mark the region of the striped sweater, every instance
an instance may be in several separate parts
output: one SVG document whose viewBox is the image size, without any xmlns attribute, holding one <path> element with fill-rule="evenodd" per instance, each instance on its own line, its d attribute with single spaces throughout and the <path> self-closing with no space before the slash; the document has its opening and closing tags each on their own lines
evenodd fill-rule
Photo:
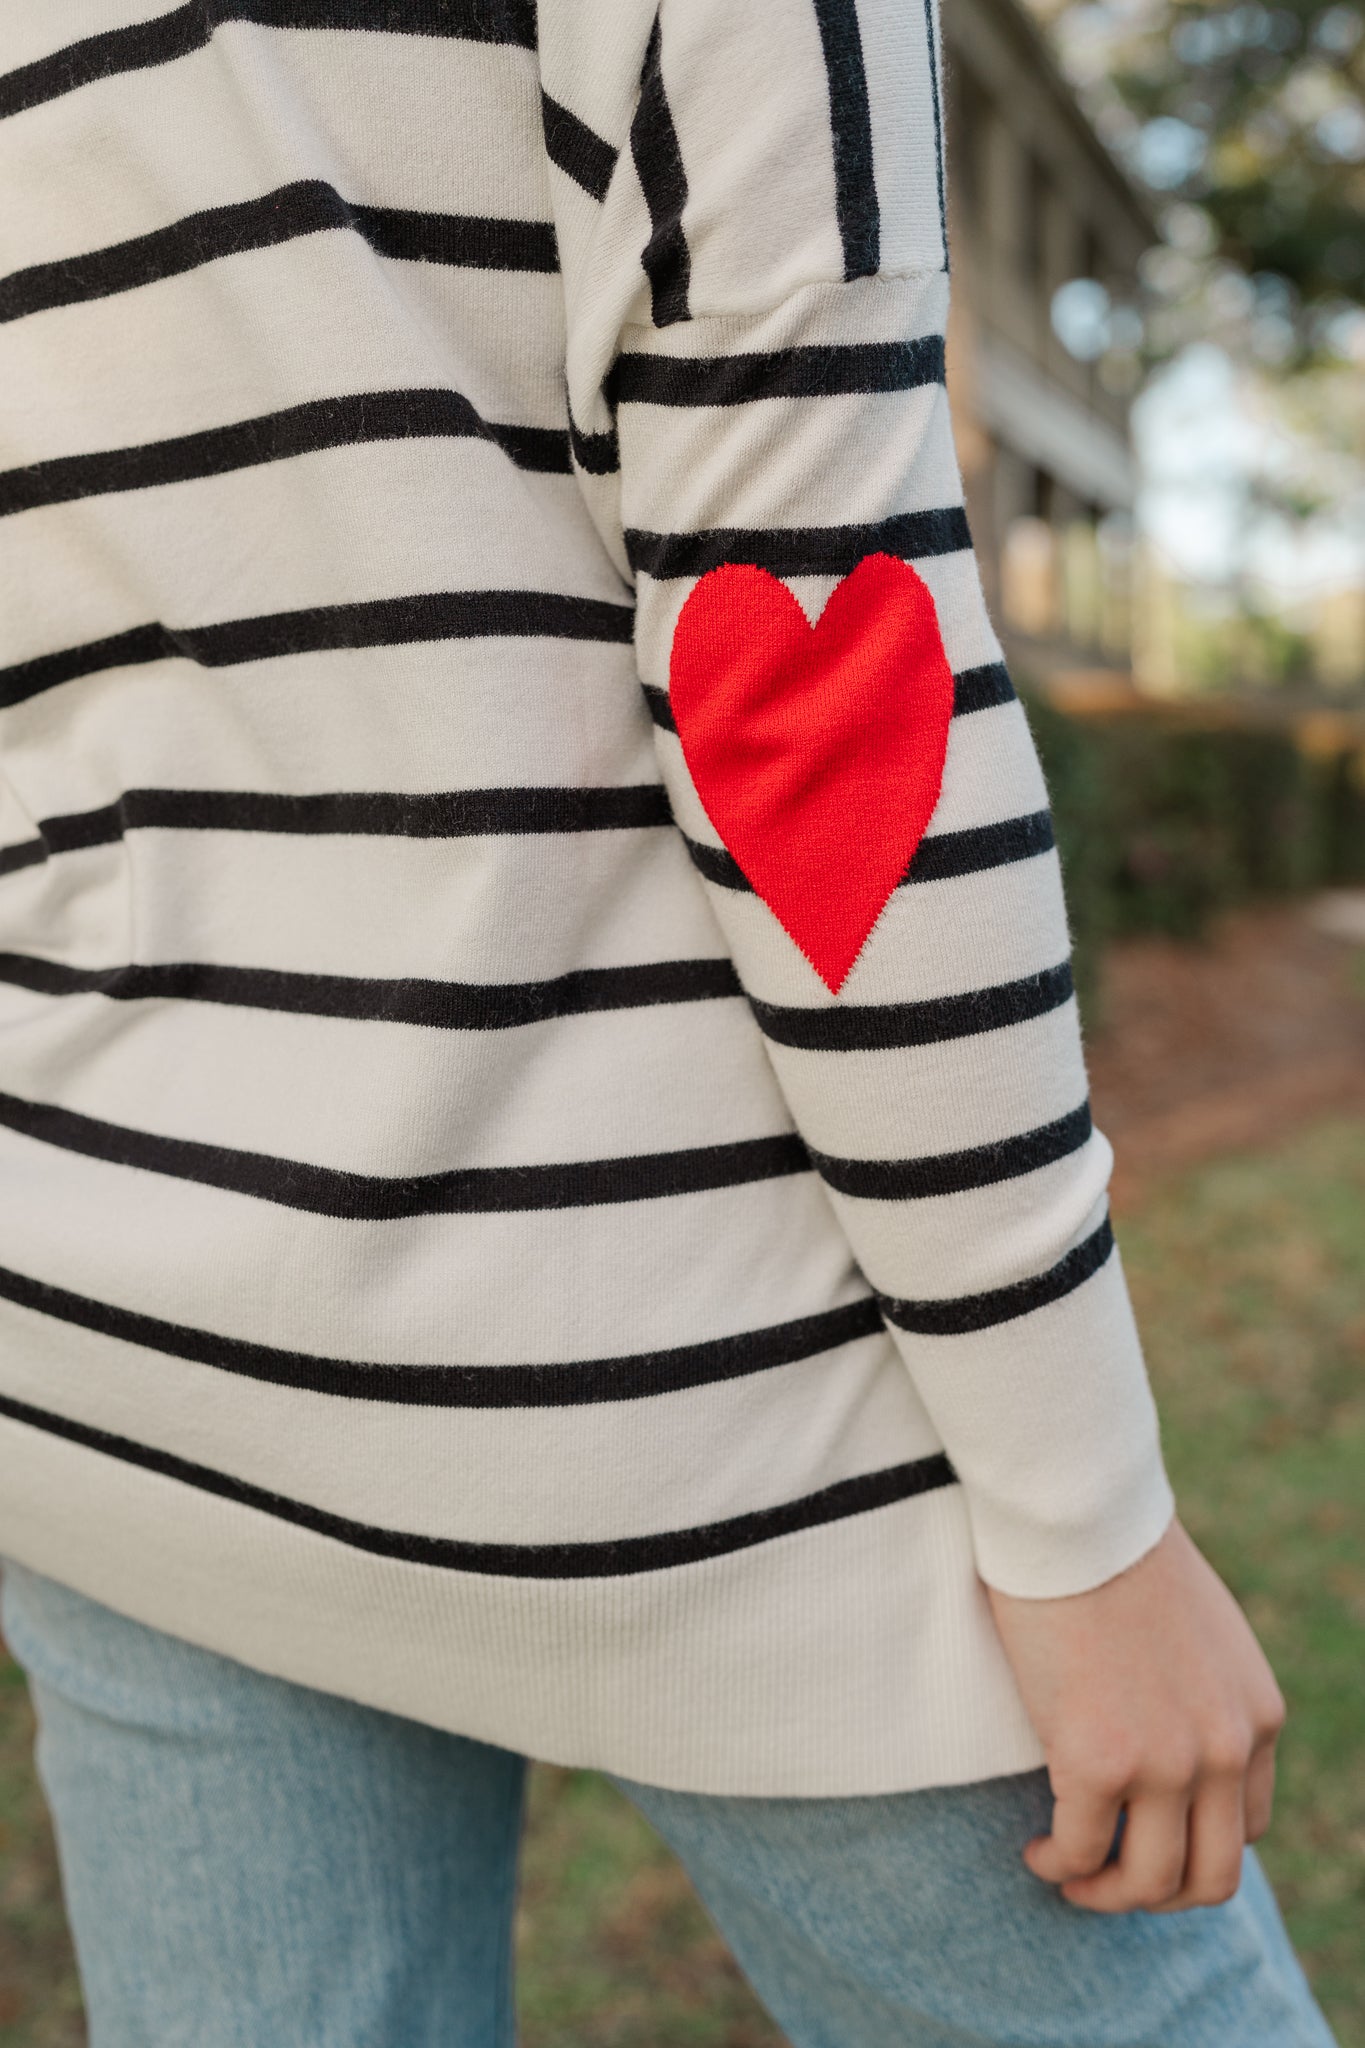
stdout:
<svg viewBox="0 0 1365 2048">
<path fill-rule="evenodd" d="M 1073 1593 L 1124 1569 L 1159 1538 L 1172 1505 L 1106 1202 L 1109 1148 L 1091 1125 L 1047 793 L 980 595 L 942 382 L 948 267 L 936 22 L 919 0 L 371 0 L 52 0 L 5 10 L 0 61 L 0 1550 L 150 1623 L 269 1671 L 543 1757 L 717 1794 L 862 1794 L 1022 1770 L 1041 1756 L 991 1625 L 981 1581 L 1026 1597 Z M 844 637 L 798 717 L 796 659 Z M 845 934 L 837 972 L 804 935 L 808 917 Z M 902 771 L 924 798 L 928 829 L 911 831 Z M 748 727 L 734 692 L 769 690 Z"/>
</svg>

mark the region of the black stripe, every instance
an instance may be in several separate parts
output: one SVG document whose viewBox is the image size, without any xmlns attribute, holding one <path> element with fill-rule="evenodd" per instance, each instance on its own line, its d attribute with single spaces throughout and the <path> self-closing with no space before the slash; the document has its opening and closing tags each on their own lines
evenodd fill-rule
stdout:
<svg viewBox="0 0 1365 2048">
<path fill-rule="evenodd" d="M 0 119 L 105 78 L 171 62 L 207 45 L 216 26 L 237 22 L 296 29 L 364 30 L 458 38 L 535 47 L 535 14 L 530 0 L 209 0 L 194 0 L 163 15 L 85 38 L 0 77 Z"/>
<path fill-rule="evenodd" d="M 754 893 L 752 885 L 744 875 L 735 857 L 725 847 L 699 841 L 684 833 L 685 844 L 692 862 L 704 879 L 716 885 L 741 893 Z"/>
<path fill-rule="evenodd" d="M 283 28 L 325 28 L 341 30 L 413 34 L 509 45 L 534 50 L 537 38 L 535 0 L 253 0 L 240 18 Z M 222 18 L 223 0 L 213 0 L 215 14 Z M 243 0 L 233 0 L 233 13 Z"/>
<path fill-rule="evenodd" d="M 0 875 L 16 871 L 28 866 L 41 863 L 47 858 L 48 850 L 42 838 L 37 838 L 0 848 Z"/>
<path fill-rule="evenodd" d="M 183 658 L 210 668 L 308 652 L 397 645 L 456 638 L 493 637 L 547 637 L 629 644 L 633 630 L 633 608 L 596 599 L 535 591 L 470 591 L 425 593 L 225 621 L 199 628 L 170 628 L 159 621 L 0 669 L 0 707 L 13 705 L 73 679 L 119 667 Z"/>
<path fill-rule="evenodd" d="M 764 1035 L 776 1043 L 809 1050 L 830 1051 L 891 1049 L 943 1042 L 1005 1028 L 1043 1015 L 1067 1002 L 1074 993 L 1070 965 L 1066 962 L 1020 979 L 951 996 L 906 1003 L 779 1006 L 750 997 L 751 1006 Z"/>
<path fill-rule="evenodd" d="M 488 422 L 457 391 L 437 388 L 379 391 L 315 400 L 230 424 L 137 445 L 51 459 L 0 473 L 0 517 L 100 494 L 185 482 L 343 446 L 430 437 L 479 438 L 495 443 L 517 466 L 531 471 L 570 473 L 568 431 Z"/>
<path fill-rule="evenodd" d="M 973 1295 L 914 1301 L 879 1295 L 882 1311 L 896 1327 L 919 1336 L 952 1336 L 976 1333 L 1050 1305 L 1081 1286 L 1105 1265 L 1114 1247 L 1112 1225 L 1108 1217 L 1100 1226 L 1045 1273 L 1011 1285 Z"/>
<path fill-rule="evenodd" d="M 679 407 L 702 407 L 744 403 L 765 399 L 891 393 L 944 382 L 944 340 L 937 334 L 896 342 L 803 346 L 765 352 L 741 352 L 721 357 L 679 357 L 626 353 L 617 358 L 606 382 L 611 404 L 637 403 Z"/>
<path fill-rule="evenodd" d="M 795 528 L 749 529 L 716 528 L 693 534 L 626 529 L 625 542 L 631 567 L 656 579 L 701 575 L 725 562 L 758 565 L 775 575 L 846 575 L 868 555 L 883 552 L 908 560 L 968 550 L 971 545 L 965 511 L 960 505 L 894 515 L 876 524 Z"/>
<path fill-rule="evenodd" d="M 489 834 L 536 834 L 648 828 L 673 822 L 663 785 L 646 784 L 596 789 L 530 787 L 432 793 L 348 792 L 304 795 L 148 788 L 125 791 L 114 803 L 84 812 L 56 815 L 40 821 L 41 838 L 0 851 L 0 873 L 59 854 L 116 842 L 130 830 L 151 829 L 392 836 L 435 838 Z M 960 877 L 1040 856 L 1055 846 L 1051 815 L 1046 809 L 985 826 L 929 835 L 921 842 L 898 886 Z M 694 865 L 707 880 L 737 892 L 752 893 L 752 887 L 729 850 L 682 835 Z"/>
<path fill-rule="evenodd" d="M 960 716 L 1013 701 L 1016 694 L 1004 663 L 991 663 L 960 672 L 955 676 L 954 699 L 954 714 Z"/>
<path fill-rule="evenodd" d="M 542 89 L 542 112 L 546 151 L 551 161 L 599 202 L 605 198 L 618 156 L 617 150 L 576 115 Z"/>
<path fill-rule="evenodd" d="M 647 1398 L 744 1377 L 802 1361 L 884 1331 L 885 1325 L 874 1297 L 866 1296 L 833 1310 L 726 1337 L 656 1351 L 546 1364 L 481 1365 L 451 1364 L 416 1365 L 345 1360 L 256 1343 L 124 1309 L 0 1267 L 0 1299 L 113 1339 L 259 1381 L 333 1397 L 426 1407 L 485 1409 L 562 1407 Z"/>
<path fill-rule="evenodd" d="M 209 0 L 213 16 L 220 21 L 232 19 L 287 29 L 320 29 L 398 33 L 505 44 L 531 49 L 536 47 L 536 12 L 534 0 Z"/>
<path fill-rule="evenodd" d="M 985 826 L 929 835 L 921 841 L 898 886 L 958 877 L 1003 866 L 1044 853 L 1055 844 L 1050 812 L 1043 810 Z M 692 861 L 707 880 L 739 892 L 752 893 L 752 887 L 734 857 L 725 849 L 684 836 Z"/>
<path fill-rule="evenodd" d="M 689 192 L 678 140 L 662 79 L 660 22 L 656 12 L 646 51 L 639 97 L 630 132 L 632 156 L 651 220 L 651 232 L 640 259 L 651 284 L 653 323 L 659 328 L 689 318 L 690 257 L 681 220 Z"/>
<path fill-rule="evenodd" d="M 665 827 L 672 821 L 667 793 L 660 783 L 602 787 L 528 786 L 426 793 L 353 791 L 299 795 L 268 792 L 154 788 L 131 788 L 107 806 L 45 818 L 38 829 L 52 854 L 115 842 L 130 830 L 152 829 L 392 836 L 435 839 L 494 834 L 558 834 Z"/>
<path fill-rule="evenodd" d="M 211 31 L 203 4 L 195 0 L 164 15 L 87 37 L 0 76 L 0 117 L 9 116 L 65 94 L 103 77 L 171 62 L 206 45 Z"/>
<path fill-rule="evenodd" d="M 140 664 L 168 658 L 178 650 L 168 630 L 157 624 L 148 624 L 96 641 L 0 668 L 0 707 L 9 707 L 74 678 L 122 666 Z"/>
<path fill-rule="evenodd" d="M 880 266 L 880 217 L 874 174 L 870 106 L 855 0 L 814 0 L 828 81 L 837 214 L 844 255 L 845 279 L 874 275 Z"/>
<path fill-rule="evenodd" d="M 189 962 L 133 964 L 103 969 L 82 968 L 29 954 L 0 953 L 0 982 L 54 997 L 94 994 L 116 1001 L 194 1001 L 304 1015 L 462 1031 L 515 1029 L 562 1017 L 739 997 L 740 984 L 729 957 L 687 959 L 572 971 L 546 980 L 486 983 L 456 982 L 417 977 L 387 979 Z"/>
<path fill-rule="evenodd" d="M 302 1527 L 365 1552 L 420 1565 L 501 1576 L 552 1579 L 615 1577 L 694 1564 L 895 1504 L 955 1483 L 956 1474 L 942 1453 L 838 1482 L 798 1500 L 693 1528 L 638 1537 L 560 1544 L 479 1543 L 380 1529 L 274 1493 L 233 1476 L 0 1395 L 0 1414 L 97 1452 Z"/>
<path fill-rule="evenodd" d="M 903 342 L 813 346 L 703 358 L 673 358 L 629 353 L 616 358 L 603 393 L 612 412 L 622 403 L 644 403 L 676 407 L 702 407 L 743 403 L 762 399 L 898 392 L 944 381 L 944 344 L 941 336 L 928 335 Z M 590 434 L 581 432 L 571 420 L 569 429 L 575 460 L 589 474 L 609 474 L 619 469 L 619 441 L 616 429 Z"/>
<path fill-rule="evenodd" d="M 665 1198 L 757 1182 L 811 1170 L 806 1148 L 795 1134 L 645 1154 L 559 1163 L 452 1169 L 412 1175 L 365 1174 L 193 1140 L 167 1137 L 116 1124 L 51 1104 L 0 1094 L 0 1124 L 35 1140 L 88 1156 L 347 1221 L 386 1221 L 438 1214 L 486 1214 L 573 1208 Z"/>
<path fill-rule="evenodd" d="M 400 259 L 483 269 L 554 272 L 558 266 L 553 224 L 351 204 L 326 181 L 305 179 L 253 199 L 203 210 L 161 229 L 70 258 L 24 268 L 0 280 L 0 323 L 45 310 L 129 291 L 239 253 L 278 245 L 317 232 L 346 228 L 358 232 L 379 254 Z"/>
<path fill-rule="evenodd" d="M 1055 840 L 1050 812 L 1045 810 L 1001 820 L 995 824 L 926 836 L 920 843 L 903 879 L 907 885 L 946 879 L 982 872 L 1038 856 L 1054 848 Z"/>
<path fill-rule="evenodd" d="M 915 1158 L 891 1160 L 834 1157 L 810 1149 L 812 1158 L 822 1178 L 837 1191 L 856 1198 L 881 1201 L 920 1200 L 966 1192 L 1031 1174 L 1083 1148 L 1092 1132 L 1090 1105 L 1086 1103 L 1052 1123 L 1014 1137 L 958 1151 Z"/>
<path fill-rule="evenodd" d="M 939 215 L 945 271 L 949 268 L 948 229 L 946 206 L 943 128 L 934 15 L 934 0 L 924 0 L 925 28 L 934 135 L 935 166 Z"/>
<path fill-rule="evenodd" d="M 661 730 L 676 734 L 677 730 L 668 691 L 660 686 L 641 683 L 647 709 L 654 725 Z"/>
<path fill-rule="evenodd" d="M 570 414 L 569 425 L 570 443 L 574 461 L 585 472 L 592 475 L 614 474 L 619 468 L 619 441 L 615 427 L 599 432 L 585 432 L 579 429 Z"/>
<path fill-rule="evenodd" d="M 381 254 L 398 259 L 483 269 L 555 273 L 559 267 L 553 222 L 452 214 L 355 204 L 346 208 L 359 232 Z"/>
<path fill-rule="evenodd" d="M 954 716 L 961 716 L 1015 700 L 1015 693 L 1004 663 L 996 663 L 964 671 L 954 678 Z M 658 728 L 673 733 L 677 730 L 667 691 L 659 686 L 641 684 L 652 721 Z"/>
</svg>

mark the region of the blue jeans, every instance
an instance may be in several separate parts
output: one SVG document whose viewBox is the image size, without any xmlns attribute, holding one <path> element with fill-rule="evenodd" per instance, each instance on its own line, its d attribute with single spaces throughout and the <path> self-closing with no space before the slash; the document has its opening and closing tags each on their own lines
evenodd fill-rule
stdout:
<svg viewBox="0 0 1365 2048">
<path fill-rule="evenodd" d="M 523 1757 L 265 1676 L 137 1624 L 23 1568 L 4 1572 L 3 1630 L 29 1678 L 39 1720 L 38 1765 L 53 1813 L 94 2048 L 510 2048 L 514 2038 L 511 1939 L 525 1766 Z M 1098 1917 L 1069 1907 L 1025 1870 L 1018 1851 L 1048 1821 L 1048 1784 L 1042 1772 L 969 1786 L 853 1800 L 704 1797 L 616 1781 L 678 1853 L 747 1975 L 796 2048 L 1025 2048 L 1330 2048 L 1331 2038 L 1294 1958 L 1260 1866 L 1249 1851 L 1240 1892 L 1227 1905 L 1170 1916 Z"/>
</svg>

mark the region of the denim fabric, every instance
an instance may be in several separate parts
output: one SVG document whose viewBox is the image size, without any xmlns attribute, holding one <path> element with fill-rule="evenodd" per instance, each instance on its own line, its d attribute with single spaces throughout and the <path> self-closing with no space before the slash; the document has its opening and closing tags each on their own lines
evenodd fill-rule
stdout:
<svg viewBox="0 0 1365 2048">
<path fill-rule="evenodd" d="M 39 1717 L 38 1764 L 53 1812 L 95 2048 L 508 2048 L 514 2040 L 511 1938 L 525 1763 L 520 1756 L 264 1676 L 139 1625 L 13 1565 L 4 1574 L 4 1631 L 30 1682 Z M 1331 2037 L 1309 1994 L 1254 1854 L 1233 1902 L 1183 1915 L 1099 1917 L 1068 1907 L 1024 1870 L 1018 1850 L 1047 1823 L 1049 1792 L 1042 1772 L 967 1786 L 877 1798 L 784 1800 L 707 1797 L 616 1781 L 678 1852 L 752 1982 L 798 2048 L 1331 2048 Z"/>
</svg>

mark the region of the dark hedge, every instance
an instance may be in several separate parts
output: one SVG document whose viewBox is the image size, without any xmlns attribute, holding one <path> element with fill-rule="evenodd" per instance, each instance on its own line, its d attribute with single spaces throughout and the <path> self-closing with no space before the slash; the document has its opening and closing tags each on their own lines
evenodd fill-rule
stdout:
<svg viewBox="0 0 1365 2048">
<path fill-rule="evenodd" d="M 1194 723 L 1189 717 L 1154 709 L 1104 718 L 1072 716 L 1026 690 L 1024 700 L 1047 778 L 1065 879 L 1082 1010 L 1096 1021 L 1099 965 L 1106 945 L 1115 938 L 1152 931 L 1197 940 L 1217 913 L 1256 898 L 1365 880 L 1365 749 L 1313 754 L 1302 749 L 1291 730 Z"/>
</svg>

